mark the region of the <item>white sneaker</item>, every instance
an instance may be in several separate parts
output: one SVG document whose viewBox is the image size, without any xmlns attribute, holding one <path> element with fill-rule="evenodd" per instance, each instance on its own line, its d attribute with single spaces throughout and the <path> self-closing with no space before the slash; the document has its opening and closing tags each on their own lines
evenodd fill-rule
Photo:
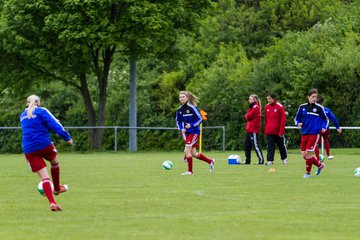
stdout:
<svg viewBox="0 0 360 240">
<path fill-rule="evenodd" d="M 334 156 L 330 155 L 326 158 L 328 158 L 328 160 L 330 160 L 334 159 Z"/>
<path fill-rule="evenodd" d="M 287 165 L 287 159 L 284 159 L 283 161 L 282 159 L 283 165 Z"/>
<path fill-rule="evenodd" d="M 273 162 L 273 161 L 269 161 L 264 164 L 267 166 L 275 164 Z"/>
<path fill-rule="evenodd" d="M 210 172 L 212 173 L 214 171 L 215 159 L 212 159 L 211 163 L 209 164 L 210 166 Z"/>
<path fill-rule="evenodd" d="M 187 171 L 187 172 L 182 173 L 182 175 L 193 175 L 193 172 L 191 172 Z"/>
</svg>

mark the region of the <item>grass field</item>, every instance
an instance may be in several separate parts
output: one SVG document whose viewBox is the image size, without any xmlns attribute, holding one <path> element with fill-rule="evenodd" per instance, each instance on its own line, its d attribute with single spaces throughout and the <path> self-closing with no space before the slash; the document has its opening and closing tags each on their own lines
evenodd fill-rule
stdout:
<svg viewBox="0 0 360 240">
<path fill-rule="evenodd" d="M 109 153 L 75 154 L 60 153 L 62 183 L 69 183 L 70 191 L 56 197 L 59 204 L 64 208 L 64 212 L 51 212 L 45 197 L 40 196 L 36 189 L 39 179 L 28 168 L 22 155 L 0 155 L 1 170 L 0 175 L 0 239 L 188 239 L 355 239 L 360 239 L 360 179 L 353 176 L 354 169 L 360 166 L 360 149 L 333 149 L 335 160 L 325 160 L 326 166 L 320 176 L 315 176 L 315 167 L 311 178 L 303 179 L 305 164 L 297 150 L 289 151 L 289 164 L 284 166 L 275 160 L 275 172 L 268 172 L 269 167 L 253 165 L 227 165 L 227 157 L 231 152 L 204 152 L 207 156 L 216 157 L 215 173 L 210 174 L 208 164 L 194 159 L 194 176 L 181 176 L 187 167 L 182 160 L 182 153 Z M 167 171 L 162 169 L 161 165 L 164 160 L 171 160 L 174 164 L 174 169 Z M 240 155 L 244 153 L 232 152 Z"/>
</svg>

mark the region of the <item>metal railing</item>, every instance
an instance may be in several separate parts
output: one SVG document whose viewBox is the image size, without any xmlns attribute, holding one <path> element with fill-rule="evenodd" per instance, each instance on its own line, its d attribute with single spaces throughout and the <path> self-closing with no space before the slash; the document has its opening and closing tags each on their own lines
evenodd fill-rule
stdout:
<svg viewBox="0 0 360 240">
<path fill-rule="evenodd" d="M 119 126 L 64 126 L 65 129 L 114 129 L 114 149 L 115 153 L 118 149 L 117 148 L 118 137 L 117 139 L 118 132 L 118 129 L 129 129 L 150 130 L 178 130 L 178 128 L 174 127 L 139 127 Z M 210 126 L 208 127 L 203 127 L 203 129 L 222 129 L 222 151 L 225 151 L 225 126 Z M 21 129 L 21 127 L 0 127 L 0 130 L 4 129 L 8 130 L 15 129 Z"/>
<path fill-rule="evenodd" d="M 114 129 L 114 151 L 117 151 L 117 144 L 118 140 L 117 136 L 118 132 L 118 129 L 129 129 L 150 130 L 179 130 L 175 127 L 140 127 L 118 126 L 66 126 L 65 129 Z M 225 151 L 225 126 L 211 126 L 207 127 L 203 127 L 203 129 L 221 129 L 222 131 L 222 151 Z M 345 127 L 341 127 L 344 131 L 345 129 L 352 130 L 360 130 L 360 127 L 356 127 L 344 126 Z M 21 127 L 0 127 L 0 130 L 7 129 L 5 130 L 17 129 L 21 129 Z M 295 126 L 287 126 L 284 128 L 289 129 L 297 129 L 301 129 Z M 337 129 L 334 127 L 330 127 L 330 129 Z M 321 148 L 323 149 L 323 143 Z"/>
</svg>

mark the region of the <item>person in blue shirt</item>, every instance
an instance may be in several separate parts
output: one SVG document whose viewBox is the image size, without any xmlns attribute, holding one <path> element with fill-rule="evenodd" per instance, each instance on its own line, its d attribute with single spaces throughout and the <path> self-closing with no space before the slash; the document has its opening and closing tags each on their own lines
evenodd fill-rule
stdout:
<svg viewBox="0 0 360 240">
<path fill-rule="evenodd" d="M 300 105 L 295 118 L 295 125 L 301 128 L 301 153 L 306 162 L 306 172 L 303 178 L 309 178 L 311 173 L 312 165 L 314 165 L 318 167 L 316 175 L 319 175 L 325 166 L 325 164 L 321 162 L 315 157 L 312 154 L 315 150 L 318 144 L 320 137 L 320 133 L 324 131 L 329 122 L 324 109 L 320 104 L 316 103 L 318 92 L 317 88 L 309 90 L 307 100 L 308 98 L 308 102 Z M 326 124 L 322 125 L 324 121 Z"/>
<path fill-rule="evenodd" d="M 56 203 L 53 194 L 56 195 L 67 191 L 67 185 L 60 185 L 60 170 L 57 155 L 57 151 L 50 138 L 50 131 L 53 130 L 62 138 L 70 144 L 73 144 L 73 141 L 69 134 L 55 117 L 45 108 L 41 107 L 40 97 L 32 95 L 27 98 L 27 106 L 20 116 L 20 122 L 22 130 L 22 147 L 27 161 L 32 171 L 37 173 L 41 179 L 44 193 L 50 203 L 50 211 L 63 211 L 62 207 Z M 44 160 L 49 161 L 51 165 L 51 174 L 53 182 L 53 190 L 52 188 L 51 183 L 47 169 L 46 164 Z"/>
<path fill-rule="evenodd" d="M 327 125 L 326 127 L 326 122 L 324 122 L 324 128 L 327 129 L 323 132 L 321 132 L 321 137 L 322 137 L 324 142 L 324 146 L 327 156 L 328 160 L 330 160 L 334 159 L 334 156 L 330 154 L 330 146 L 329 141 L 330 129 L 330 125 Z M 329 108 L 325 107 L 324 108 L 325 112 L 327 116 L 334 124 L 339 135 L 341 135 L 342 131 L 342 130 L 336 117 Z M 319 96 L 317 100 L 317 103 L 323 106 L 324 98 L 321 96 Z M 319 161 L 320 157 L 318 146 L 315 151 L 317 158 Z"/>
<path fill-rule="evenodd" d="M 202 154 L 196 151 L 196 147 L 198 146 L 198 142 L 200 133 L 200 125 L 203 120 L 202 116 L 197 106 L 199 99 L 195 95 L 190 92 L 186 91 L 180 91 L 179 98 L 181 105 L 176 112 L 176 120 L 177 126 L 185 142 L 185 146 L 184 151 L 185 155 L 184 160 L 188 165 L 188 171 L 184 172 L 183 175 L 193 175 L 193 157 L 208 163 L 210 167 L 210 172 L 213 172 L 214 169 L 215 159 L 211 159 Z"/>
</svg>

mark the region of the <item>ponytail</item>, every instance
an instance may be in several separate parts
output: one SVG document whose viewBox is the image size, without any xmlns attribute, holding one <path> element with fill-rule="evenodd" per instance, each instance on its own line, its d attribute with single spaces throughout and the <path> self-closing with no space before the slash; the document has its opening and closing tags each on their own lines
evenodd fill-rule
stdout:
<svg viewBox="0 0 360 240">
<path fill-rule="evenodd" d="M 255 94 L 251 94 L 250 96 L 256 101 L 254 102 L 257 102 L 260 108 L 260 115 L 261 113 L 261 101 L 259 97 Z"/>
<path fill-rule="evenodd" d="M 35 116 L 34 117 L 33 113 L 35 109 L 38 105 L 40 103 L 40 99 L 39 97 L 35 95 L 32 95 L 27 98 L 27 105 L 28 107 L 27 112 L 27 116 L 30 120 L 30 118 L 34 118 Z"/>
</svg>

